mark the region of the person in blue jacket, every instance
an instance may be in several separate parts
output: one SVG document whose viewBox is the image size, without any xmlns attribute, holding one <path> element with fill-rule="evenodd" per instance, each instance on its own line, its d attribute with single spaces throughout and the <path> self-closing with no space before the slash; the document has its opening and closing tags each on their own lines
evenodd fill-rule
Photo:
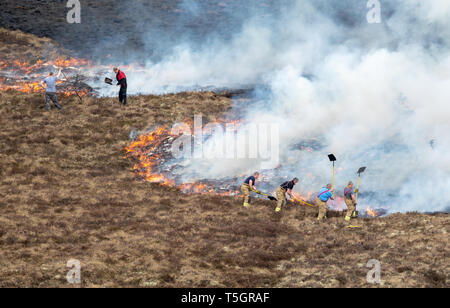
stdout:
<svg viewBox="0 0 450 308">
<path fill-rule="evenodd" d="M 326 212 L 327 208 L 326 204 L 329 199 L 334 200 L 333 197 L 333 193 L 334 189 L 332 189 L 332 185 L 331 184 L 327 184 L 327 186 L 322 188 L 318 194 L 316 198 L 316 204 L 319 208 L 319 212 L 317 220 L 321 220 L 326 217 Z"/>
</svg>

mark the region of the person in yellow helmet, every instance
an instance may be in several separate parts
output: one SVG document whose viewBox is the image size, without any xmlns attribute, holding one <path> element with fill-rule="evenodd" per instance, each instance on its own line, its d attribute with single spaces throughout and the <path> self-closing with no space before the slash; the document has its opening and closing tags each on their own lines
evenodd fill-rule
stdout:
<svg viewBox="0 0 450 308">
<path fill-rule="evenodd" d="M 251 200 L 250 192 L 256 190 L 255 186 L 256 181 L 259 177 L 259 173 L 255 172 L 252 176 L 248 177 L 244 182 L 241 187 L 241 191 L 244 197 L 244 201 L 243 206 L 247 208 L 250 204 Z"/>
<path fill-rule="evenodd" d="M 356 199 L 353 190 L 353 182 L 350 181 L 344 190 L 344 200 L 347 206 L 347 211 L 345 219 L 346 221 L 350 221 L 352 217 L 356 217 Z"/>
<path fill-rule="evenodd" d="M 293 180 L 282 183 L 277 189 L 276 192 L 276 198 L 278 199 L 277 206 L 275 210 L 277 213 L 281 211 L 282 206 L 285 206 L 287 203 L 286 194 L 287 194 L 292 198 L 293 198 L 292 194 L 292 190 L 295 185 L 299 182 L 299 178 L 294 178 Z"/>
</svg>

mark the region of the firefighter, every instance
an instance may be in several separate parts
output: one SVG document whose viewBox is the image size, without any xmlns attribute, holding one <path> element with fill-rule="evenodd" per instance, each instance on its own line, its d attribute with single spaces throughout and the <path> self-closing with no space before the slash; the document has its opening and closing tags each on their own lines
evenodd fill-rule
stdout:
<svg viewBox="0 0 450 308">
<path fill-rule="evenodd" d="M 119 101 L 124 105 L 128 104 L 127 103 L 127 81 L 126 76 L 122 71 L 117 68 L 115 68 L 113 69 L 116 74 L 117 86 L 120 86 L 119 95 Z"/>
<path fill-rule="evenodd" d="M 241 187 L 241 191 L 244 196 L 244 201 L 243 206 L 247 208 L 249 207 L 251 200 L 250 192 L 256 190 L 255 186 L 256 181 L 259 177 L 259 173 L 255 172 L 253 175 L 248 177 L 244 182 Z"/>
<path fill-rule="evenodd" d="M 332 189 L 332 185 L 331 184 L 327 184 L 327 186 L 322 188 L 316 198 L 316 204 L 319 208 L 319 212 L 317 220 L 321 220 L 326 217 L 326 212 L 327 208 L 326 204 L 329 199 L 334 200 L 333 197 L 333 193 L 334 189 Z"/>
<path fill-rule="evenodd" d="M 346 221 L 350 221 L 352 217 L 356 217 L 356 199 L 353 190 L 353 182 L 350 181 L 344 190 L 344 199 L 347 206 L 347 211 L 345 219 Z"/>
<path fill-rule="evenodd" d="M 281 211 L 281 208 L 287 204 L 286 194 L 287 194 L 292 198 L 293 198 L 292 194 L 292 190 L 294 186 L 298 183 L 299 179 L 298 178 L 294 178 L 293 180 L 285 182 L 278 187 L 276 191 L 276 198 L 278 199 L 277 206 L 275 210 L 277 213 Z"/>
</svg>

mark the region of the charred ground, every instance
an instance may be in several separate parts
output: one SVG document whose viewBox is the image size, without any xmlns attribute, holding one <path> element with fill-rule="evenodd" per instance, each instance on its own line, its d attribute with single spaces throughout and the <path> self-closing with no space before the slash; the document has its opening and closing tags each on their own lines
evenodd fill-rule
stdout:
<svg viewBox="0 0 450 308">
<path fill-rule="evenodd" d="M 274 14 L 280 9 L 278 4 L 268 0 L 251 1 L 229 0 L 188 1 L 180 0 L 154 0 L 150 1 L 132 0 L 122 1 L 100 0 L 81 0 L 81 24 L 69 24 L 65 18 L 70 9 L 66 7 L 67 0 L 23 0 L 19 3 L 14 0 L 3 0 L 0 4 L 0 26 L 10 30 L 19 30 L 42 37 L 48 37 L 60 43 L 65 47 L 72 50 L 72 55 L 106 61 L 105 55 L 112 59 L 120 59 L 121 63 L 129 61 L 134 62 L 139 59 L 156 60 L 167 53 L 175 44 L 188 41 L 193 43 L 203 41 L 207 35 L 227 39 L 240 28 L 251 12 L 259 12 L 263 14 Z"/>
<path fill-rule="evenodd" d="M 44 112 L 43 96 L 39 94 L 24 94 L 11 91 L 0 93 L 0 114 L 1 118 L 0 145 L 0 287 L 66 287 L 66 262 L 74 257 L 82 262 L 82 287 L 323 287 L 368 287 L 365 278 L 368 270 L 365 266 L 369 259 L 378 259 L 382 266 L 382 287 L 449 287 L 448 215 L 399 214 L 377 219 L 358 219 L 355 223 L 362 228 L 348 229 L 341 213 L 332 212 L 325 223 L 314 221 L 315 209 L 307 207 L 290 207 L 278 215 L 274 215 L 274 203 L 257 199 L 249 210 L 242 209 L 240 198 L 205 195 L 185 195 L 175 189 L 138 181 L 132 173 L 132 162 L 123 158 L 130 131 L 160 124 L 168 124 L 191 117 L 193 113 L 200 113 L 211 119 L 230 110 L 230 99 L 211 93 L 184 93 L 176 95 L 132 97 L 130 106 L 123 108 L 113 99 L 85 98 L 83 105 L 74 97 L 62 98 L 63 111 Z"/>
</svg>

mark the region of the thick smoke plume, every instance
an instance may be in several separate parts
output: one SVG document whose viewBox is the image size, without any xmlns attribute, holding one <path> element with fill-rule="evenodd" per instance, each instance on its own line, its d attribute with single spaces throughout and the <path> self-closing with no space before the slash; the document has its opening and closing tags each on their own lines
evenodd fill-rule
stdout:
<svg viewBox="0 0 450 308">
<path fill-rule="evenodd" d="M 381 1 L 382 17 L 380 24 L 369 24 L 366 19 L 367 1 L 300 0 L 296 1 L 284 1 L 266 8 L 258 6 L 255 0 L 255 7 L 233 17 L 241 23 L 226 35 L 210 33 L 202 39 L 190 37 L 178 38 L 172 46 L 164 39 L 166 54 L 156 59 L 146 59 L 145 72 L 129 76 L 130 91 L 137 93 L 162 93 L 210 86 L 238 88 L 247 85 L 257 85 L 264 90 L 253 93 L 256 104 L 241 116 L 251 123 L 278 123 L 280 130 L 280 150 L 281 170 L 288 176 L 301 177 L 297 190 L 301 192 L 316 191 L 323 185 L 331 181 L 331 167 L 326 155 L 333 152 L 338 158 L 336 187 L 340 190 L 350 180 L 355 181 L 357 168 L 367 166 L 367 172 L 363 175 L 361 191 L 371 192 L 364 195 L 364 203 L 387 208 L 392 212 L 405 211 L 448 211 L 450 204 L 450 140 L 448 136 L 450 129 L 450 4 L 447 0 L 435 1 L 407 0 Z M 192 171 L 201 178 L 212 178 L 238 175 L 254 171 L 259 165 L 258 161 L 224 160 L 187 164 L 186 172 Z M 189 18 L 202 18 L 205 11 L 202 2 L 182 1 L 179 6 Z M 296 145 L 306 140 L 315 140 L 320 146 L 314 151 L 301 151 Z M 232 7 L 235 12 L 239 12 L 239 5 L 223 0 L 223 5 Z M 153 36 L 152 45 L 157 44 Z"/>
</svg>

